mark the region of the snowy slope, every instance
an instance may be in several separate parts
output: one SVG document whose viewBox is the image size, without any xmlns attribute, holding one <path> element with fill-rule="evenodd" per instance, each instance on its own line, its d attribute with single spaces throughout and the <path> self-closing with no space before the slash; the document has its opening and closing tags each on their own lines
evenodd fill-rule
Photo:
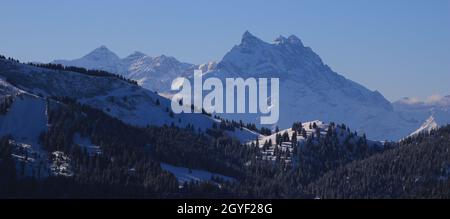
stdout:
<svg viewBox="0 0 450 219">
<path fill-rule="evenodd" d="M 6 115 L 0 115 L 0 136 L 4 136 L 10 133 L 15 139 L 25 143 L 37 143 L 41 133 L 46 130 L 47 126 L 47 121 L 45 101 L 27 94 L 23 94 L 16 97 L 10 109 Z"/>
<path fill-rule="evenodd" d="M 49 96 L 67 96 L 101 110 L 110 115 L 132 125 L 141 126 L 153 125 L 158 126 L 174 124 L 176 126 L 185 127 L 189 124 L 194 126 L 195 130 L 205 131 L 207 128 L 211 128 L 213 123 L 217 123 L 218 121 L 202 114 L 170 114 L 171 105 L 171 101 L 148 90 L 115 78 L 107 77 L 90 76 L 74 72 L 51 70 L 12 62 L 5 60 L 0 60 L 0 77 L 6 78 L 17 87 L 27 92 L 40 95 L 44 97 Z M 242 141 L 247 140 L 243 137 L 254 136 L 248 139 L 255 139 L 257 134 L 244 129 L 245 134 L 236 132 L 235 137 Z M 234 132 L 229 134 L 234 137 Z"/>
<path fill-rule="evenodd" d="M 223 80 L 228 77 L 240 77 L 244 78 L 255 77 L 275 77 L 280 79 L 280 119 L 277 125 L 281 128 L 290 127 L 294 121 L 309 121 L 318 119 L 325 122 L 344 123 L 354 128 L 359 132 L 365 132 L 370 139 L 383 140 L 396 140 L 407 135 L 417 128 L 421 124 L 401 117 L 398 113 L 394 112 L 392 105 L 378 91 L 371 91 L 359 84 L 347 79 L 333 71 L 330 67 L 324 64 L 318 55 L 309 48 L 304 46 L 300 39 L 295 36 L 285 37 L 281 36 L 271 43 L 265 42 L 246 31 L 243 36 L 240 44 L 233 47 L 217 65 L 215 69 L 204 74 L 204 79 L 211 77 L 217 77 Z M 255 123 L 259 123 L 260 114 L 222 114 L 221 117 Z"/>
<path fill-rule="evenodd" d="M 17 141 L 23 143 L 36 145 L 38 142 L 39 136 L 43 131 L 47 130 L 47 124 L 46 103 L 44 99 L 28 93 L 10 84 L 0 77 L 0 100 L 8 96 L 13 98 L 12 104 L 8 108 L 7 112 L 2 115 L 0 113 L 0 136 L 11 135 Z"/>
<path fill-rule="evenodd" d="M 170 91 L 170 86 L 173 80 L 178 77 L 182 76 L 186 76 L 193 73 L 191 72 L 197 67 L 191 64 L 183 63 L 172 57 L 163 55 L 155 57 L 145 56 L 137 60 L 131 64 L 128 68 L 128 73 L 127 78 L 129 78 L 137 81 L 142 87 L 159 92 L 166 92 Z"/>
<path fill-rule="evenodd" d="M 16 160 L 17 168 L 24 168 L 23 174 L 18 177 L 35 176 L 39 178 L 48 176 L 49 170 L 47 163 L 47 154 L 41 147 L 39 143 L 39 137 L 41 133 L 47 130 L 47 124 L 46 101 L 39 97 L 28 93 L 15 87 L 7 82 L 2 78 L 0 78 L 0 99 L 8 97 L 13 97 L 12 105 L 10 105 L 5 113 L 0 115 L 0 137 L 11 136 L 10 144 L 13 146 L 12 156 Z"/>
<path fill-rule="evenodd" d="M 0 78 L 0 96 L 2 97 L 11 96 L 15 96 L 21 93 L 25 93 L 24 92 L 12 85 L 6 81 L 2 78 Z"/>
<path fill-rule="evenodd" d="M 426 132 L 427 133 L 428 133 L 433 130 L 437 129 L 439 126 L 436 122 L 433 116 L 430 116 L 421 127 L 409 135 L 412 136 L 417 135 L 417 134 Z"/>
</svg>

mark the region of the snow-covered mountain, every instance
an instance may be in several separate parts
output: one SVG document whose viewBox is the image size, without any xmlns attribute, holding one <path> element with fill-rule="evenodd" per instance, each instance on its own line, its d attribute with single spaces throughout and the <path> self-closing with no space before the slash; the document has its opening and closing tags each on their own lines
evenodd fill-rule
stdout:
<svg viewBox="0 0 450 219">
<path fill-rule="evenodd" d="M 103 46 L 95 50 L 82 58 L 70 61 L 59 60 L 54 62 L 65 65 L 84 67 L 90 69 L 99 69 L 121 74 L 128 78 L 135 80 L 143 87 L 161 93 L 171 93 L 170 87 L 173 80 L 180 76 L 192 78 L 194 69 L 202 70 L 204 79 L 211 77 L 217 77 L 223 80 L 229 77 L 240 77 L 245 79 L 251 77 L 259 78 L 263 77 L 270 78 L 275 77 L 280 79 L 280 121 L 270 127 L 274 128 L 277 124 L 280 128 L 288 128 L 294 121 L 310 121 L 318 119 L 327 122 L 345 123 L 357 131 L 367 133 L 368 138 L 380 140 L 396 140 L 406 136 L 418 128 L 430 115 L 430 107 L 436 111 L 436 106 L 440 106 L 439 111 L 432 113 L 439 123 L 448 123 L 450 119 L 448 111 L 441 110 L 443 106 L 448 106 L 448 97 L 442 98 L 442 101 L 431 106 L 426 104 L 405 104 L 408 100 L 401 101 L 392 104 L 388 101 L 377 91 L 372 91 L 359 84 L 344 77 L 335 72 L 327 65 L 321 59 L 312 49 L 304 45 L 302 41 L 294 35 L 287 37 L 279 36 L 272 42 L 266 42 L 258 38 L 247 31 L 243 35 L 240 44 L 233 47 L 218 63 L 214 62 L 198 65 L 190 64 L 181 62 L 172 57 L 162 55 L 155 57 L 148 56 L 140 52 L 136 52 L 122 59 Z M 220 117 L 258 124 L 260 114 L 222 114 Z"/>
<path fill-rule="evenodd" d="M 263 41 L 250 33 L 245 31 L 239 45 L 234 46 L 223 58 L 213 70 L 204 73 L 204 79 L 211 77 L 217 77 L 223 80 L 228 77 L 257 78 L 264 77 L 268 78 L 275 77 L 280 79 L 280 119 L 278 124 L 274 124 L 272 128 L 276 125 L 283 129 L 290 127 L 294 121 L 310 121 L 318 119 L 327 122 L 345 123 L 359 132 L 365 132 L 369 138 L 380 140 L 395 140 L 407 135 L 421 125 L 423 121 L 414 121 L 403 118 L 393 110 L 392 104 L 376 91 L 371 91 L 361 85 L 338 74 L 325 64 L 321 59 L 311 48 L 304 46 L 301 40 L 294 35 L 287 37 L 280 36 L 270 43 Z M 222 117 L 254 123 L 259 123 L 260 114 L 223 114 Z"/>
<path fill-rule="evenodd" d="M 69 61 L 67 60 L 55 60 L 53 63 L 61 64 L 67 66 L 74 66 L 83 67 L 89 69 L 103 70 L 114 73 L 122 74 L 126 74 L 126 67 L 120 58 L 116 54 L 111 51 L 105 46 L 100 46 L 102 47 L 97 48 L 88 54 L 81 58 Z"/>
<path fill-rule="evenodd" d="M 113 73 L 120 74 L 130 79 L 137 81 L 141 86 L 150 90 L 164 93 L 170 91 L 170 85 L 174 79 L 180 76 L 187 76 L 193 73 L 193 70 L 199 67 L 195 65 L 181 62 L 173 57 L 163 55 L 152 57 L 140 52 L 136 52 L 122 59 L 120 58 L 113 52 L 104 46 L 101 46 L 83 57 L 75 60 L 56 60 L 52 62 L 66 66 L 72 66 L 83 67 L 89 69 L 103 70 Z M 207 65 L 205 69 L 209 69 Z"/>
<path fill-rule="evenodd" d="M 421 127 L 409 135 L 412 136 L 417 135 L 417 134 L 426 132 L 427 133 L 428 133 L 433 130 L 437 129 L 439 126 L 436 122 L 433 116 L 430 116 L 422 125 Z"/>
<path fill-rule="evenodd" d="M 433 95 L 429 97 L 424 100 L 417 98 L 406 97 L 393 103 L 394 109 L 396 112 L 400 113 L 402 117 L 407 118 L 423 123 L 413 134 L 420 132 L 425 129 L 426 130 L 432 129 L 438 126 L 443 126 L 450 123 L 450 95 L 446 96 Z"/>
<path fill-rule="evenodd" d="M 170 86 L 173 80 L 178 77 L 183 76 L 187 76 L 193 72 L 196 66 L 187 63 L 183 63 L 172 57 L 162 55 L 155 57 L 145 56 L 138 59 L 131 63 L 128 67 L 128 73 L 127 78 L 135 80 L 143 87 L 152 90 L 160 92 L 166 92 L 170 91 Z"/>
</svg>

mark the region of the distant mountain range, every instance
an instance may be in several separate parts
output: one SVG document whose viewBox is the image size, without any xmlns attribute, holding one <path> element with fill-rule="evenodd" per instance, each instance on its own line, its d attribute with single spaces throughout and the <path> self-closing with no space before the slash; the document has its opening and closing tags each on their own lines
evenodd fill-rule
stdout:
<svg viewBox="0 0 450 219">
<path fill-rule="evenodd" d="M 80 59 L 72 60 L 55 60 L 54 63 L 70 66 L 77 66 L 92 69 L 104 70 L 121 74 L 128 78 L 135 80 L 145 88 L 163 93 L 171 93 L 170 86 L 173 80 L 178 77 L 192 77 L 194 69 L 202 69 L 204 79 L 211 77 L 216 77 L 223 79 L 230 77 L 275 77 L 280 78 L 280 119 L 278 123 L 268 127 L 274 129 L 276 125 L 282 128 L 288 128 L 294 121 L 310 121 L 318 119 L 327 122 L 346 123 L 360 132 L 366 133 L 369 138 L 380 140 L 396 140 L 408 135 L 420 127 L 431 114 L 422 110 L 412 112 L 401 107 L 401 101 L 392 104 L 377 91 L 371 91 L 363 86 L 340 75 L 327 66 L 311 48 L 305 46 L 299 38 L 293 35 L 288 37 L 279 36 L 272 42 L 265 42 L 253 35 L 248 31 L 243 34 L 240 44 L 235 46 L 225 55 L 221 61 L 197 65 L 182 62 L 172 57 L 162 55 L 155 57 L 148 56 L 140 52 L 136 52 L 124 58 L 120 58 L 103 45 Z M 222 114 L 221 117 L 259 124 L 259 114 Z M 448 123 L 448 113 L 444 119 L 438 119 L 440 124 Z"/>
<path fill-rule="evenodd" d="M 79 59 L 69 61 L 65 60 L 55 60 L 53 63 L 61 64 L 67 66 L 72 66 L 83 67 L 89 69 L 93 69 L 102 70 L 123 75 L 128 78 L 135 80 L 143 87 L 154 91 L 163 92 L 169 91 L 172 80 L 180 76 L 187 76 L 192 73 L 194 69 L 198 69 L 200 66 L 181 62 L 173 57 L 163 55 L 154 57 L 152 57 L 140 52 L 136 52 L 122 59 L 120 58 L 114 53 L 104 46 L 101 46 Z"/>
<path fill-rule="evenodd" d="M 371 91 L 331 70 L 316 54 L 296 37 L 279 37 L 272 43 L 265 42 L 246 32 L 240 44 L 232 48 L 221 61 L 198 65 L 186 64 L 168 56 L 150 57 L 137 52 L 122 59 L 103 46 L 83 58 L 73 61 L 56 61 L 64 64 L 110 71 L 121 75 L 51 64 L 23 63 L 0 55 L 0 197 L 68 198 L 72 197 L 115 198 L 119 197 L 152 198 L 343 198 L 417 198 L 448 197 L 450 126 L 443 126 L 449 119 L 449 97 L 434 96 L 423 101 L 408 97 L 391 104 L 379 92 Z M 173 78 L 183 76 L 192 79 L 193 68 L 202 70 L 204 78 L 215 77 L 223 80 L 228 77 L 280 77 L 280 120 L 275 132 L 257 128 L 253 123 L 258 123 L 257 114 L 233 114 L 211 115 L 202 110 L 195 114 L 174 114 L 171 109 L 171 102 L 162 92 L 170 93 L 167 87 Z M 403 141 L 378 141 L 387 139 Z"/>
</svg>

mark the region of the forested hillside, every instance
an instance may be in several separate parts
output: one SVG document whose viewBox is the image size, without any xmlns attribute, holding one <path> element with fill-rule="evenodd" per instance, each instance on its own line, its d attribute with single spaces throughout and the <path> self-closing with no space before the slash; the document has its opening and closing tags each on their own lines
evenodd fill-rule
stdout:
<svg viewBox="0 0 450 219">
<path fill-rule="evenodd" d="M 400 142 L 396 148 L 360 161 L 357 161 L 339 168 L 335 171 L 329 172 L 316 181 L 310 184 L 308 189 L 311 194 L 321 198 L 450 198 L 450 125 L 437 130 L 420 134 L 406 139 Z"/>
<path fill-rule="evenodd" d="M 368 140 L 365 134 L 359 134 L 346 124 L 324 123 L 318 120 L 309 122 L 294 121 L 291 128 L 283 130 L 262 128 L 258 129 L 255 124 L 230 120 L 204 112 L 200 114 L 175 115 L 168 108 L 169 101 L 154 93 L 144 90 L 131 81 L 106 72 L 71 69 L 70 73 L 60 66 L 31 66 L 0 56 L 0 74 L 6 78 L 0 78 L 0 197 L 63 198 L 116 198 L 120 197 L 139 198 L 373 198 L 448 198 L 450 185 L 450 126 L 412 136 L 399 142 L 381 142 Z"/>
</svg>

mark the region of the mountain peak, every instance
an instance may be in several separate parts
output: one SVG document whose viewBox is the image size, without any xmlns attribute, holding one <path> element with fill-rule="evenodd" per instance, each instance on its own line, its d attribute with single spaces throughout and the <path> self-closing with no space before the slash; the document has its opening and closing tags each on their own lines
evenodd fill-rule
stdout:
<svg viewBox="0 0 450 219">
<path fill-rule="evenodd" d="M 130 65 L 145 57 L 147 57 L 147 55 L 141 52 L 137 51 L 134 52 L 123 59 L 122 60 L 125 65 Z"/>
<path fill-rule="evenodd" d="M 303 44 L 301 40 L 296 36 L 294 35 L 290 35 L 292 36 L 289 36 L 287 40 L 288 40 L 289 43 L 296 45 L 303 46 Z"/>
<path fill-rule="evenodd" d="M 119 58 L 115 53 L 110 50 L 104 45 L 101 46 L 95 49 L 84 57 L 107 57 L 116 59 L 120 59 Z"/>
<path fill-rule="evenodd" d="M 212 61 L 199 65 L 198 69 L 202 71 L 203 73 L 215 70 L 217 66 L 218 63 L 214 61 Z"/>
<path fill-rule="evenodd" d="M 276 44 L 283 44 L 287 42 L 287 38 L 281 35 L 277 37 L 274 41 Z"/>
<path fill-rule="evenodd" d="M 436 121 L 433 115 L 431 115 L 421 126 L 420 128 L 415 131 L 411 134 L 408 136 L 413 136 L 422 133 L 428 133 L 432 131 L 433 130 L 437 129 L 439 126 Z"/>
<path fill-rule="evenodd" d="M 323 63 L 319 56 L 310 49 L 306 49 L 299 38 L 293 35 L 292 35 L 287 38 L 281 35 L 274 40 L 274 42 L 266 42 L 254 36 L 250 32 L 246 31 L 243 36 L 242 43 L 234 47 L 226 54 L 218 65 L 218 69 L 222 69 L 236 73 L 242 73 L 257 72 L 261 74 L 264 73 L 276 72 L 281 73 L 285 72 L 300 73 L 305 74 L 311 72 L 311 66 L 314 65 L 315 71 L 320 72 L 331 71 L 331 69 Z"/>
<path fill-rule="evenodd" d="M 112 52 L 112 51 L 108 49 L 105 45 L 101 45 L 101 46 L 93 50 L 94 51 L 111 52 Z"/>
<path fill-rule="evenodd" d="M 243 38 L 252 37 L 256 37 L 252 34 L 247 30 L 246 30 L 243 35 Z"/>
<path fill-rule="evenodd" d="M 134 52 L 129 56 L 145 56 L 147 55 L 139 51 L 136 51 Z"/>
<path fill-rule="evenodd" d="M 242 37 L 241 44 L 251 44 L 257 42 L 263 42 L 263 41 L 252 34 L 248 31 L 246 31 L 243 35 Z"/>
<path fill-rule="evenodd" d="M 297 36 L 293 35 L 291 35 L 287 38 L 281 35 L 275 39 L 274 42 L 276 44 L 289 44 L 298 46 L 302 46 L 303 48 L 303 44 L 302 42 Z"/>
<path fill-rule="evenodd" d="M 52 62 L 54 63 L 61 64 L 65 66 L 73 66 L 82 67 L 88 69 L 104 70 L 109 72 L 121 74 L 126 71 L 122 65 L 122 60 L 113 52 L 106 47 L 107 46 L 102 45 L 92 51 L 86 55 L 80 58 L 73 60 L 56 60 Z"/>
<path fill-rule="evenodd" d="M 162 54 L 158 56 L 155 57 L 158 58 L 164 59 L 169 58 L 169 56 Z"/>
<path fill-rule="evenodd" d="M 147 55 L 141 52 L 137 51 L 134 52 L 125 58 L 124 60 L 134 60 L 147 56 Z"/>
<path fill-rule="evenodd" d="M 183 63 L 180 62 L 180 61 L 175 58 L 171 56 L 168 56 L 163 54 L 152 58 L 152 60 L 155 64 L 162 65 L 168 65 L 175 66 Z"/>
<path fill-rule="evenodd" d="M 162 54 L 161 55 L 154 57 L 154 59 L 160 61 L 160 62 L 165 61 L 171 60 L 172 61 L 177 60 L 173 57 Z"/>
</svg>

